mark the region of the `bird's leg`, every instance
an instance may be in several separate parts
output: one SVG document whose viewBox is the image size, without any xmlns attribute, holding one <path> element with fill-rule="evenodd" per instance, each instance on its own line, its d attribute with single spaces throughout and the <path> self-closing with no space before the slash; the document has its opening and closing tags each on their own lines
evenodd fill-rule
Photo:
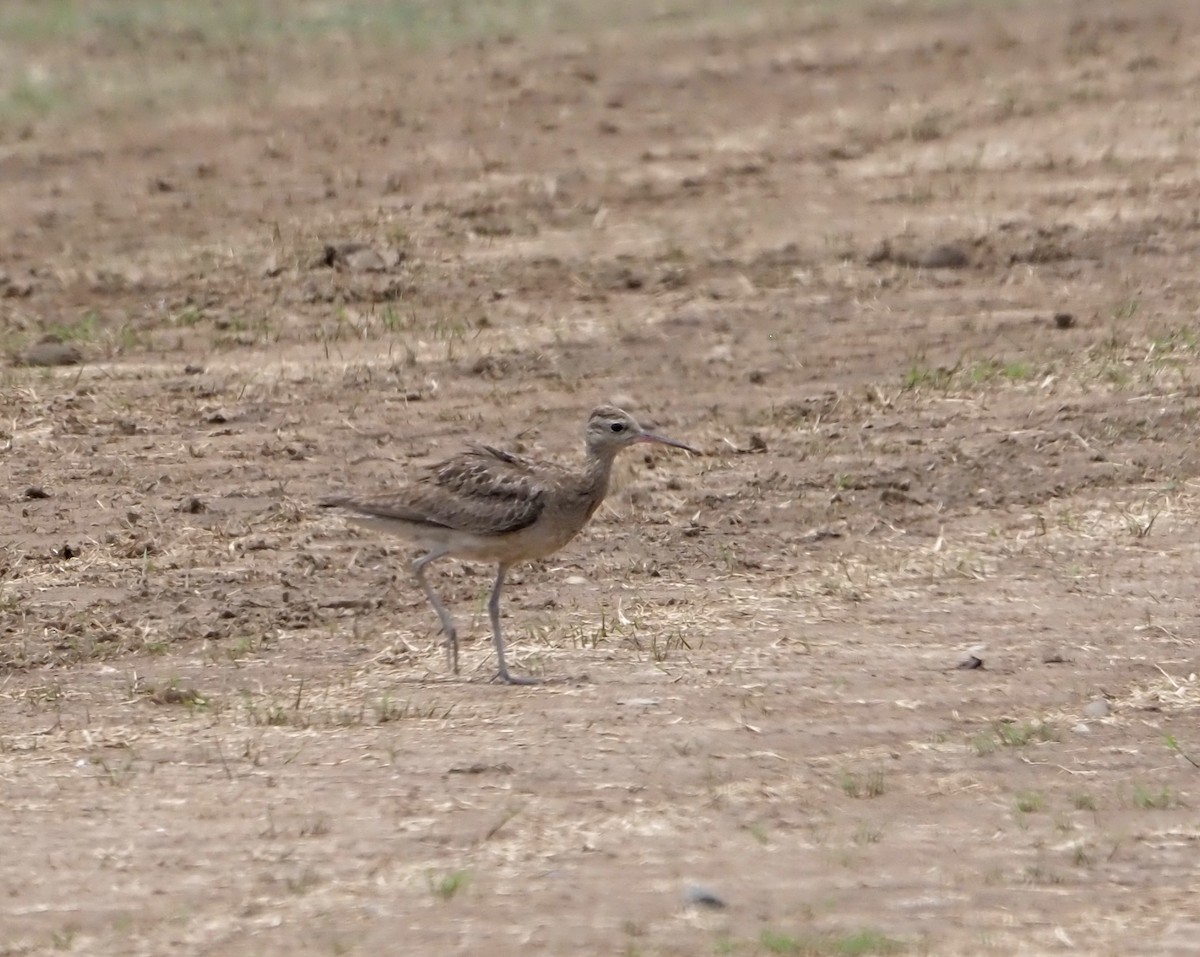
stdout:
<svg viewBox="0 0 1200 957">
<path fill-rule="evenodd" d="M 443 550 L 435 550 L 417 559 L 412 566 L 413 572 L 426 597 L 438 615 L 445 636 L 449 661 L 454 673 L 459 674 L 457 630 L 452 619 L 436 593 L 425 577 L 425 567 L 437 559 L 445 556 L 447 552 Z"/>
<path fill-rule="evenodd" d="M 500 617 L 500 597 L 506 574 L 509 566 L 501 562 L 498 566 L 497 574 L 488 603 L 488 610 L 493 632 L 493 638 L 498 660 L 498 678 L 505 683 L 516 685 L 530 685 L 539 683 L 536 679 L 515 677 L 510 674 L 507 667 L 505 653 L 505 646 L 501 630 Z"/>
</svg>

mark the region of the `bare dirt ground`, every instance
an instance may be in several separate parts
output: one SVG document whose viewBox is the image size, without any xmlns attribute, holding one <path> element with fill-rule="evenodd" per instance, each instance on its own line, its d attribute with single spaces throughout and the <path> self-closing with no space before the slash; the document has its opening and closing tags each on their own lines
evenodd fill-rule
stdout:
<svg viewBox="0 0 1200 957">
<path fill-rule="evenodd" d="M 409 51 L 384 38 L 329 32 L 254 43 L 114 21 L 68 41 L 22 41 L 30 69 L 67 71 L 102 100 L 106 75 L 142 76 L 142 95 L 74 108 L 24 94 L 0 120 L 0 314 L 8 363 L 0 373 L 4 515 L 0 549 L 0 954 L 1194 954 L 1200 937 L 1197 571 L 1200 360 L 1200 6 L 1165 2 L 799 6 L 731 16 L 645 16 L 623 27 L 518 32 Z M 406 547 L 351 529 L 313 504 L 329 490 L 379 491 L 406 471 L 479 437 L 550 455 L 576 455 L 587 409 L 613 397 L 706 454 L 628 454 L 612 499 L 579 541 L 512 579 L 505 611 L 514 670 L 563 680 L 520 690 L 490 683 L 486 569 L 445 564 L 435 576 L 466 630 L 463 676 L 448 675 L 433 616 L 408 576 Z M 67 366 L 20 365 L 46 335 L 83 360 Z M 212 83 L 208 95 L 154 94 L 156 76 Z"/>
</svg>

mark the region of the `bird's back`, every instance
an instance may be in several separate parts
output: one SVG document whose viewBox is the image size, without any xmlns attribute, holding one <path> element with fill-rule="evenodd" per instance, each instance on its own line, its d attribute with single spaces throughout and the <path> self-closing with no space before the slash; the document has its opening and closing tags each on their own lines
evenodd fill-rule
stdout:
<svg viewBox="0 0 1200 957">
<path fill-rule="evenodd" d="M 328 498 L 324 504 L 346 508 L 357 522 L 382 531 L 397 533 L 429 548 L 445 548 L 450 553 L 473 560 L 513 562 L 547 557 L 571 540 L 587 522 L 603 494 L 603 488 L 593 489 L 592 479 L 551 462 L 534 461 L 491 446 L 474 444 L 461 454 L 421 470 L 409 483 L 391 494 L 370 498 Z"/>
<path fill-rule="evenodd" d="M 537 465 L 516 455 L 486 445 L 477 445 L 445 461 L 426 467 L 407 484 L 392 493 L 368 498 L 328 498 L 324 504 L 342 507 L 369 517 L 487 535 L 503 535 L 521 530 L 535 523 L 542 512 L 555 474 L 544 465 Z"/>
</svg>

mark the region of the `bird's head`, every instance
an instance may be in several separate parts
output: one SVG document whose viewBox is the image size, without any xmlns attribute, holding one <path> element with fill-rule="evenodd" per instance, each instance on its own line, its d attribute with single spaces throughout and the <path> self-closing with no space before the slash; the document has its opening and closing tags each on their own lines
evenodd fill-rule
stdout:
<svg viewBox="0 0 1200 957">
<path fill-rule="evenodd" d="M 625 447 L 637 443 L 656 443 L 682 449 L 697 455 L 698 450 L 682 442 L 659 435 L 643 428 L 632 415 L 612 405 L 601 405 L 594 409 L 589 416 L 585 434 L 587 447 L 593 452 L 613 454 Z"/>
</svg>

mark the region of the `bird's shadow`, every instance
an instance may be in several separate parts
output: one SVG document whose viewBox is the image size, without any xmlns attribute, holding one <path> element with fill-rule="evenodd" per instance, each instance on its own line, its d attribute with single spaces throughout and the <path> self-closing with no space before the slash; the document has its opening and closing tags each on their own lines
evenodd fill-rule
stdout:
<svg viewBox="0 0 1200 957">
<path fill-rule="evenodd" d="M 512 690 L 523 688 L 535 689 L 544 686 L 558 686 L 592 684 L 592 679 L 588 673 L 572 675 L 553 675 L 542 677 L 519 676 L 524 680 L 517 683 L 509 684 L 500 680 L 498 675 L 457 675 L 395 676 L 390 679 L 392 683 L 410 686 L 483 686 L 491 685 Z"/>
</svg>

